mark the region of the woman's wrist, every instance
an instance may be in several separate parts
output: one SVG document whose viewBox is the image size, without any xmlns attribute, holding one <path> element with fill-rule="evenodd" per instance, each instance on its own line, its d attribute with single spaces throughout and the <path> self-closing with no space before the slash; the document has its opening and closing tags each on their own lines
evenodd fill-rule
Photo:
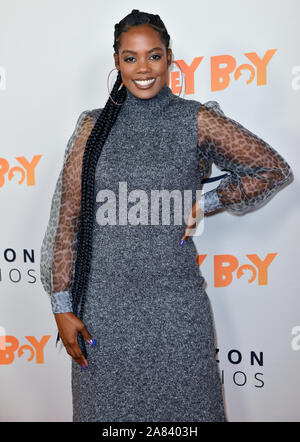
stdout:
<svg viewBox="0 0 300 442">
<path fill-rule="evenodd" d="M 216 210 L 225 207 L 219 198 L 217 191 L 217 187 L 213 189 L 204 193 L 198 201 L 198 202 L 203 209 L 201 210 L 203 210 L 205 214 Z"/>
<path fill-rule="evenodd" d="M 68 291 L 61 291 L 59 292 L 53 292 L 51 295 L 51 305 L 53 313 L 54 314 L 58 313 L 62 313 L 73 312 L 72 303 L 72 297 L 70 292 Z"/>
</svg>

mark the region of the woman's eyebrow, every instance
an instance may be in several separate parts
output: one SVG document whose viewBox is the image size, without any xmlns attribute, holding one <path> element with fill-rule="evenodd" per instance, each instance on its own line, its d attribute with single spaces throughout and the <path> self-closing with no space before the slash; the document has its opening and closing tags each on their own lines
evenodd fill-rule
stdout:
<svg viewBox="0 0 300 442">
<path fill-rule="evenodd" d="M 162 47 L 155 47 L 148 51 L 148 53 L 158 50 L 162 50 Z M 130 53 L 136 54 L 136 52 L 134 51 L 128 50 L 124 50 L 121 52 L 121 56 L 122 55 L 127 52 Z"/>
</svg>

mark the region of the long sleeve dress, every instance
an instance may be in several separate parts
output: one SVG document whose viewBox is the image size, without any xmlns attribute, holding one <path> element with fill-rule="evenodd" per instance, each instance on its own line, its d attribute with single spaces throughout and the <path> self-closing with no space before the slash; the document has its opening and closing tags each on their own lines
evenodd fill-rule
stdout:
<svg viewBox="0 0 300 442">
<path fill-rule="evenodd" d="M 107 188 L 119 197 L 125 193 L 130 205 L 134 202 L 135 190 L 147 192 L 164 189 L 183 191 L 200 189 L 201 181 L 209 174 L 211 162 L 226 172 L 216 188 L 204 194 L 201 198 L 205 215 L 221 208 L 236 214 L 243 214 L 264 204 L 285 184 L 292 180 L 293 174 L 289 165 L 275 149 L 237 122 L 225 115 L 215 100 L 203 104 L 198 101 L 177 98 L 166 85 L 151 100 L 141 100 L 127 90 L 127 97 L 100 154 L 95 176 L 95 203 L 92 258 L 86 300 L 84 322 L 97 343 L 96 348 L 88 348 L 89 367 L 85 372 L 72 359 L 73 421 L 226 421 L 221 384 L 215 356 L 215 339 L 210 305 L 196 260 L 197 252 L 192 240 L 182 248 L 179 244 L 186 225 L 181 214 L 180 223 L 174 206 L 170 205 L 166 222 L 159 223 L 156 216 L 148 217 L 149 200 L 140 198 L 139 208 L 131 205 L 126 217 L 120 215 L 121 202 L 113 199 L 120 223 L 111 224 L 103 222 L 105 215 L 99 204 L 104 202 Z M 72 312 L 72 287 L 81 201 L 81 170 L 84 147 L 102 108 L 82 112 L 66 148 L 62 167 L 52 199 L 49 221 L 41 248 L 40 275 L 44 289 L 50 296 L 53 313 Z M 159 200 L 159 216 L 163 212 L 163 202 Z M 196 198 L 193 194 L 192 205 Z"/>
</svg>

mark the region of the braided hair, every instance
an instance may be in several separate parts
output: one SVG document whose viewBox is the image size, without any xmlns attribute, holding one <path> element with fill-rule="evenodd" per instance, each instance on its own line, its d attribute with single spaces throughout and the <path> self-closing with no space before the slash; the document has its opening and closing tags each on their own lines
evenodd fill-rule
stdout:
<svg viewBox="0 0 300 442">
<path fill-rule="evenodd" d="M 80 220 L 77 241 L 77 250 L 75 264 L 75 272 L 71 290 L 72 295 L 73 311 L 81 320 L 83 319 L 84 307 L 88 277 L 90 266 L 92 246 L 92 239 L 94 212 L 94 182 L 96 166 L 104 144 L 118 116 L 121 106 L 115 105 L 109 97 L 104 108 L 96 121 L 86 144 L 83 156 L 82 171 L 82 187 Z M 119 52 L 120 40 L 122 33 L 127 31 L 133 27 L 144 24 L 148 24 L 159 33 L 161 39 L 168 51 L 170 38 L 165 26 L 159 16 L 133 9 L 128 15 L 115 25 L 114 38 L 114 42 L 113 46 L 115 53 Z M 111 92 L 111 96 L 114 101 L 121 104 L 125 101 L 127 94 L 127 89 L 122 83 L 121 71 L 118 71 L 117 78 Z M 87 355 L 84 338 L 80 332 L 78 337 L 81 350 L 86 358 Z"/>
</svg>

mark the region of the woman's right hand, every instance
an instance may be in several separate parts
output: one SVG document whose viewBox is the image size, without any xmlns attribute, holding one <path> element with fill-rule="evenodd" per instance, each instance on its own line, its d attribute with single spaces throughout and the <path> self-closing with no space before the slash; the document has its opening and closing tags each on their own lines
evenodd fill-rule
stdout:
<svg viewBox="0 0 300 442">
<path fill-rule="evenodd" d="M 64 313 L 58 313 L 54 314 L 58 329 L 60 337 L 65 347 L 67 352 L 76 362 L 80 364 L 82 368 L 87 368 L 88 364 L 87 360 L 82 353 L 78 343 L 78 333 L 80 332 L 87 343 L 91 345 L 95 345 L 95 343 L 82 320 L 77 317 L 74 313 L 70 312 Z"/>
</svg>

